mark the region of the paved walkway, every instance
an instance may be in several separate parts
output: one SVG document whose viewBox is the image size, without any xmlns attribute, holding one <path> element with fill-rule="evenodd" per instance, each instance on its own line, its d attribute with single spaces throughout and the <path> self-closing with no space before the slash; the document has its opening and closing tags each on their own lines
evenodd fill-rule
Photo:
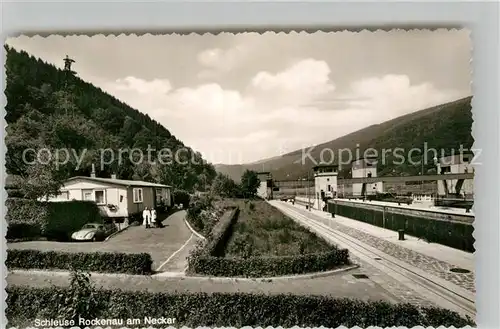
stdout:
<svg viewBox="0 0 500 329">
<path fill-rule="evenodd" d="M 313 209 L 309 212 L 304 206 L 281 202 L 283 204 L 289 207 L 299 210 L 304 213 L 310 213 L 321 219 L 323 223 L 327 224 L 332 228 L 355 238 L 385 253 L 423 270 L 429 273 L 442 278 L 470 291 L 475 293 L 474 258 L 473 254 L 434 243 L 429 243 L 420 239 L 406 235 L 407 240 L 401 241 L 397 240 L 397 232 L 386 229 L 337 215 L 333 219 L 329 213 Z M 450 269 L 459 267 L 472 271 L 465 274 L 450 272 Z"/>
<path fill-rule="evenodd" d="M 139 253 L 143 252 L 151 254 L 153 261 L 153 269 L 156 270 L 182 271 L 187 265 L 187 261 L 184 256 L 189 252 L 189 248 L 193 246 L 193 242 L 192 233 L 184 222 L 186 211 L 179 211 L 172 214 L 163 221 L 164 227 L 147 229 L 142 226 L 138 226 L 130 227 L 114 236 L 107 241 L 103 242 L 75 242 L 31 241 L 10 243 L 7 245 L 8 249 L 25 249 L 50 250 L 74 252 L 112 252 Z"/>
<path fill-rule="evenodd" d="M 275 294 L 288 293 L 306 295 L 325 295 L 337 298 L 354 298 L 362 300 L 382 300 L 395 303 L 404 301 L 378 285 L 370 279 L 357 279 L 352 275 L 359 272 L 355 269 L 324 277 L 297 279 L 274 279 L 270 280 L 213 278 L 199 277 L 173 277 L 158 275 L 150 276 L 92 273 L 91 279 L 97 286 L 109 289 L 119 288 L 124 290 L 139 291 L 146 290 L 154 292 L 203 292 L 207 293 L 220 292 L 232 293 L 237 292 Z M 27 285 L 39 287 L 48 287 L 53 285 L 65 287 L 69 285 L 69 272 L 37 271 L 25 271 L 10 271 L 6 279 L 8 286 L 15 285 Z"/>
</svg>

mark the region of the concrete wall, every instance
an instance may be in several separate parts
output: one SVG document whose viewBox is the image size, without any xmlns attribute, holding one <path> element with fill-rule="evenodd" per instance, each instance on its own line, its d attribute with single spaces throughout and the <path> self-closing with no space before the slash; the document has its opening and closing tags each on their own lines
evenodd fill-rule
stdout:
<svg viewBox="0 0 500 329">
<path fill-rule="evenodd" d="M 388 213 L 412 216 L 421 218 L 451 222 L 464 223 L 472 224 L 474 220 L 474 215 L 470 214 L 456 214 L 438 210 L 427 210 L 415 208 L 411 208 L 411 206 L 401 206 L 393 205 L 395 206 L 371 204 L 370 202 L 353 202 L 336 199 L 329 202 L 332 203 L 353 207 L 372 210 Z"/>
</svg>

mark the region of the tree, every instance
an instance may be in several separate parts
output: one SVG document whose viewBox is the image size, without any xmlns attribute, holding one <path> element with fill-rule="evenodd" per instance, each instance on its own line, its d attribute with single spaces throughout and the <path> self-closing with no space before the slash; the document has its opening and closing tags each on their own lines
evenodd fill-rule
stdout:
<svg viewBox="0 0 500 329">
<path fill-rule="evenodd" d="M 229 176 L 219 173 L 218 173 L 212 183 L 211 190 L 211 194 L 218 195 L 224 197 L 238 197 L 239 191 L 239 187 Z"/>
<path fill-rule="evenodd" d="M 244 196 L 247 197 L 254 197 L 260 184 L 260 181 L 256 172 L 248 170 L 246 170 L 243 174 L 241 180 L 241 190 Z"/>
<path fill-rule="evenodd" d="M 22 176 L 22 179 L 20 183 L 20 189 L 26 198 L 33 199 L 58 195 L 60 188 L 62 187 L 67 176 L 68 169 L 73 165 L 69 163 L 62 166 L 50 161 L 50 156 L 45 152 L 39 154 L 36 160 L 28 166 L 25 172 Z M 54 155 L 54 149 L 50 150 Z"/>
</svg>

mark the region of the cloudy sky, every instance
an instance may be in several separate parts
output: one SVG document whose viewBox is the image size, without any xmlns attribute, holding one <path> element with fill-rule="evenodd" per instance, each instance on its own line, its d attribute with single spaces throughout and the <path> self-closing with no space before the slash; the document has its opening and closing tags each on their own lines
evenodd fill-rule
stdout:
<svg viewBox="0 0 500 329">
<path fill-rule="evenodd" d="M 210 161 L 216 163 L 246 163 L 274 156 L 333 139 L 367 126 L 434 105 L 471 95 L 471 45 L 468 31 L 441 31 L 346 32 L 336 33 L 248 34 L 135 36 L 106 37 L 102 36 L 40 37 L 8 39 L 7 43 L 17 49 L 22 49 L 59 67 L 63 67 L 63 57 L 67 54 L 76 61 L 73 68 L 81 78 L 92 83 L 160 122 L 187 145 L 202 153 Z"/>
</svg>

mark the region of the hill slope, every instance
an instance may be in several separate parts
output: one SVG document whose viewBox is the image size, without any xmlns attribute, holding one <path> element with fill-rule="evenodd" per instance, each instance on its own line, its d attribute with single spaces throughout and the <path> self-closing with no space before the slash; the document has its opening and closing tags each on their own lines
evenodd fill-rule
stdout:
<svg viewBox="0 0 500 329">
<path fill-rule="evenodd" d="M 29 148 L 37 150 L 46 147 L 52 150 L 67 150 L 83 156 L 80 162 L 74 160 L 58 172 L 63 176 L 86 175 L 90 174 L 92 162 L 96 165 L 97 176 L 108 177 L 115 172 L 121 179 L 139 179 L 158 182 L 189 190 L 206 186 L 215 176 L 216 172 L 212 165 L 201 160 L 201 155 L 187 147 L 160 124 L 144 114 L 119 101 L 99 88 L 26 53 L 17 51 L 6 46 L 7 57 L 5 66 L 7 78 L 5 93 L 7 98 L 6 119 L 8 123 L 6 141 L 7 147 L 6 168 L 8 174 L 28 177 L 33 168 L 22 159 L 23 151 Z M 185 148 L 180 154 L 183 160 L 196 159 L 186 164 L 178 164 L 171 160 L 163 158 L 163 164 L 159 164 L 157 154 L 151 152 L 150 162 L 148 158 L 148 145 L 157 150 L 167 147 L 172 153 Z M 145 157 L 142 161 L 130 154 L 134 148 L 140 149 Z M 120 159 L 118 150 L 127 150 Z M 101 156 L 105 161 L 101 168 Z"/>
<path fill-rule="evenodd" d="M 471 133 L 472 120 L 471 103 L 471 96 L 459 100 L 415 112 L 375 125 L 362 129 L 328 142 L 316 146 L 309 154 L 319 163 L 321 150 L 326 148 L 333 150 L 336 157 L 339 149 L 350 149 L 354 158 L 357 144 L 358 143 L 361 156 L 366 148 L 375 148 L 380 156 L 383 149 L 402 148 L 406 151 L 399 154 L 408 154 L 409 150 L 413 148 L 424 149 L 424 143 L 427 143 L 427 149 L 445 150 L 446 154 L 452 149 L 458 150 L 462 144 L 465 148 L 470 148 L 474 142 Z M 238 180 L 244 170 L 270 171 L 275 179 L 282 180 L 294 180 L 307 176 L 307 171 L 315 164 L 307 158 L 302 162 L 303 150 L 298 150 L 279 157 L 275 157 L 252 164 L 244 165 L 215 165 L 216 170 Z M 393 163 L 394 158 L 388 153 L 385 164 L 378 164 L 379 175 L 385 175 L 393 172 L 409 174 L 418 174 L 421 170 L 420 165 L 413 166 L 407 163 L 400 165 Z M 428 162 L 425 166 L 424 172 L 434 167 L 432 162 L 433 154 L 429 153 Z M 339 177 L 348 177 L 349 166 L 344 165 L 340 172 Z M 414 153 L 414 160 L 420 159 L 419 153 Z M 325 151 L 324 160 L 330 161 L 329 157 Z M 332 162 L 337 163 L 338 158 Z M 343 158 L 344 163 L 348 160 Z"/>
</svg>

